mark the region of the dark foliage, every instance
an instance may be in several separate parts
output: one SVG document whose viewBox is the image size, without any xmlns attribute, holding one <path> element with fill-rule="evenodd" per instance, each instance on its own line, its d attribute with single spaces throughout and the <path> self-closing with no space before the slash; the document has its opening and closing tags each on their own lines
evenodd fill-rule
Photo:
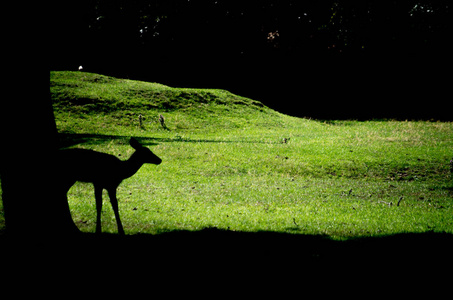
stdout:
<svg viewBox="0 0 453 300">
<path fill-rule="evenodd" d="M 257 99 L 278 110 L 295 115 L 323 118 L 337 117 L 356 118 L 387 117 L 416 118 L 449 118 L 442 104 L 447 93 L 447 74 L 451 61 L 448 51 L 451 40 L 451 7 L 448 0 L 366 1 L 296 1 L 292 0 L 278 1 L 172 0 L 98 1 L 77 1 L 62 8 L 55 16 L 52 28 L 54 41 L 52 69 L 76 69 L 80 64 L 87 71 L 158 82 L 176 86 L 225 88 L 242 95 Z"/>
</svg>

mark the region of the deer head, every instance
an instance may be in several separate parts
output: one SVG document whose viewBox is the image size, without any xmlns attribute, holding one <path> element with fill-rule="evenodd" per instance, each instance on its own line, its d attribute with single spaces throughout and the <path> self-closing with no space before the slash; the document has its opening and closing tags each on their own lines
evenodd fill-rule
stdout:
<svg viewBox="0 0 453 300">
<path fill-rule="evenodd" d="M 130 141 L 130 145 L 136 150 L 136 154 L 140 159 L 143 163 L 149 163 L 159 165 L 162 161 L 159 157 L 154 154 L 151 150 L 146 147 L 142 146 L 135 138 L 131 138 Z"/>
</svg>

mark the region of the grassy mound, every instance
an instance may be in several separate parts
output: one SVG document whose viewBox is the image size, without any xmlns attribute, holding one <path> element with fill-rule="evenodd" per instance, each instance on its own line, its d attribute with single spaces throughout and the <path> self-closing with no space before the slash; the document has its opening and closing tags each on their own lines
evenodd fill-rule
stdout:
<svg viewBox="0 0 453 300">
<path fill-rule="evenodd" d="M 240 127 L 249 118 L 258 117 L 256 113 L 261 112 L 276 115 L 271 110 L 264 106 L 261 102 L 235 95 L 225 90 L 173 88 L 161 84 L 120 79 L 91 73 L 73 72 L 51 72 L 51 92 L 55 110 L 59 113 L 67 113 L 82 118 L 89 116 L 98 123 L 96 116 L 101 115 L 109 120 L 103 123 L 118 126 L 133 127 L 139 124 L 139 115 L 142 115 L 142 126 L 150 130 L 157 129 L 161 126 L 158 118 L 159 114 L 168 115 L 175 119 L 174 123 L 167 120 L 168 128 L 179 129 L 195 129 L 208 126 L 221 127 Z M 82 126 L 86 129 L 86 123 Z"/>
</svg>

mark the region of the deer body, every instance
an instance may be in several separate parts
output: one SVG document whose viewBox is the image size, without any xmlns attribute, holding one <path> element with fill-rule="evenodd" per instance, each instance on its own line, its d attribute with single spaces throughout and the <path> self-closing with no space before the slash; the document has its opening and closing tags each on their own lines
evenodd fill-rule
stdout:
<svg viewBox="0 0 453 300">
<path fill-rule="evenodd" d="M 132 138 L 130 142 L 131 146 L 136 150 L 127 161 L 121 161 L 115 156 L 90 150 L 80 149 L 61 150 L 58 157 L 59 165 L 59 173 L 57 177 L 62 190 L 66 195 L 68 191 L 76 181 L 86 182 L 90 182 L 94 185 L 97 215 L 96 230 L 97 234 L 101 232 L 102 190 L 107 190 L 117 223 L 118 233 L 124 235 L 124 232 L 118 210 L 118 201 L 116 195 L 117 188 L 123 180 L 132 176 L 137 172 L 144 163 L 160 164 L 162 160 L 154 154 L 147 148 L 142 146 L 138 141 Z"/>
</svg>

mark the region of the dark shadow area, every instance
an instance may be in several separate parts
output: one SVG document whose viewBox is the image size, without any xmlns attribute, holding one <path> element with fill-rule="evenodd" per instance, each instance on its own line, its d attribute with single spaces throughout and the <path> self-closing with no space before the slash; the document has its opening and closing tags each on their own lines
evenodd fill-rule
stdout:
<svg viewBox="0 0 453 300">
<path fill-rule="evenodd" d="M 83 272 L 105 267 L 114 269 L 118 267 L 149 272 L 156 272 L 162 268 L 178 277 L 181 271 L 190 273 L 200 270 L 209 270 L 231 276 L 244 276 L 243 272 L 253 274 L 259 270 L 271 270 L 280 269 L 291 273 L 265 273 L 269 278 L 283 276 L 289 279 L 314 271 L 345 273 L 357 270 L 364 273 L 353 273 L 357 276 L 373 273 L 387 278 L 393 276 L 392 270 L 403 271 L 413 270 L 425 276 L 436 274 L 431 272 L 445 270 L 453 265 L 453 235 L 445 233 L 409 233 L 378 237 L 358 238 L 345 241 L 336 241 L 324 236 L 301 235 L 271 232 L 257 232 L 253 233 L 225 231 L 214 228 L 208 228 L 200 231 L 177 231 L 156 235 L 142 234 L 123 236 L 108 234 L 100 234 L 82 233 L 76 236 L 66 237 L 48 235 L 40 239 L 29 239 L 25 236 L 15 238 L 5 235 L 0 237 L 0 254 L 22 259 L 19 263 L 29 263 L 48 264 L 59 260 L 60 255 L 64 255 L 67 264 L 84 268 Z M 322 281 L 333 274 L 324 272 Z M 378 270 L 387 272 L 379 275 Z M 145 274 L 132 276 L 149 276 Z"/>
<path fill-rule="evenodd" d="M 64 148 L 73 146 L 81 144 L 92 145 L 102 144 L 114 140 L 125 144 L 129 144 L 128 143 L 130 136 L 103 135 L 101 134 L 86 134 L 64 133 L 59 133 L 59 144 L 60 148 Z M 142 145 L 147 146 L 152 146 L 157 145 L 160 143 L 170 143 L 174 142 L 193 143 L 242 143 L 265 144 L 278 143 L 278 141 L 272 142 L 255 141 L 235 140 L 218 140 L 196 139 L 185 138 L 181 137 L 169 138 L 140 137 L 135 137 Z"/>
<path fill-rule="evenodd" d="M 96 145 L 105 143 L 111 141 L 115 141 L 123 143 L 127 145 L 131 136 L 108 135 L 98 134 L 86 134 L 64 133 L 58 133 L 59 141 L 59 148 L 64 148 L 73 146 L 81 144 L 92 145 Z M 144 137 L 139 138 L 135 138 L 141 143 L 148 146 L 155 145 L 159 145 L 156 143 L 154 138 L 142 138 Z"/>
<path fill-rule="evenodd" d="M 315 1 L 195 1 L 179 0 L 129 1 L 112 4 L 107 0 L 95 2 L 68 1 L 54 16 L 54 23 L 59 25 L 52 36 L 52 43 L 65 51 L 52 51 L 51 70 L 76 70 L 82 65 L 84 71 L 126 78 L 155 82 L 177 87 L 216 88 L 226 89 L 236 94 L 258 100 L 276 110 L 293 116 L 320 119 L 369 119 L 376 118 L 452 120 L 452 115 L 446 107 L 451 79 L 447 70 L 451 69 L 452 62 L 449 47 L 451 43 L 451 3 L 447 0 L 405 1 L 347 1 L 337 0 Z"/>
<path fill-rule="evenodd" d="M 145 235 L 138 235 L 126 237 L 127 243 L 135 248 L 145 249 L 151 245 L 168 253 L 176 252 L 177 249 L 185 249 L 189 255 L 197 256 L 201 259 L 207 255 L 219 261 L 228 261 L 232 259 L 244 260 L 250 263 L 267 264 L 265 263 L 291 264 L 295 266 L 306 263 L 323 264 L 347 264 L 352 266 L 364 263 L 371 265 L 382 263 L 443 263 L 452 262 L 453 240 L 453 235 L 435 233 L 413 234 L 402 234 L 372 238 L 359 238 L 346 241 L 335 241 L 325 236 L 311 235 L 300 235 L 272 232 L 258 232 L 254 233 L 226 231 L 213 228 L 208 228 L 198 232 L 176 231 L 155 236 Z M 121 242 L 113 237 L 112 242 Z M 143 255 L 148 251 L 144 250 Z"/>
</svg>

